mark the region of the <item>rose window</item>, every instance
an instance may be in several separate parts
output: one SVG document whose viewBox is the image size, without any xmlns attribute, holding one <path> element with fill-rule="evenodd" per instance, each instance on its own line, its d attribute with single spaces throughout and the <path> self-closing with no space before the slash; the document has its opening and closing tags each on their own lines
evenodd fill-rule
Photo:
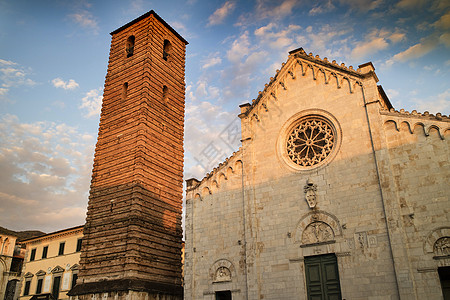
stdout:
<svg viewBox="0 0 450 300">
<path fill-rule="evenodd" d="M 332 151 L 335 144 L 335 136 L 333 127 L 328 121 L 317 116 L 313 116 L 302 120 L 292 130 L 288 136 L 286 145 L 288 158 L 296 164 L 303 167 L 308 167 L 317 165 L 329 156 Z"/>
</svg>

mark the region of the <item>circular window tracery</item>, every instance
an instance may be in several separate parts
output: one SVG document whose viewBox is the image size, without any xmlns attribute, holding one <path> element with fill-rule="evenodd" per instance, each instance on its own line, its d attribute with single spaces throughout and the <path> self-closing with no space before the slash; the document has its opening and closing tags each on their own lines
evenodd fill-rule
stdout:
<svg viewBox="0 0 450 300">
<path fill-rule="evenodd" d="M 336 139 L 334 128 L 329 121 L 322 117 L 318 116 L 309 116 L 299 121 L 291 130 L 287 138 L 286 143 L 287 156 L 295 164 L 301 167 L 311 167 L 320 163 L 328 157 L 334 148 Z"/>
</svg>

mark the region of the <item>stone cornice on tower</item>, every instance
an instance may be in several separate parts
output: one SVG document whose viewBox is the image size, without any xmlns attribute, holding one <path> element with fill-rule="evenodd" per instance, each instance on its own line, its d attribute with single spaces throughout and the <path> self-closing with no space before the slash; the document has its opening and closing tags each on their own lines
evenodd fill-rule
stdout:
<svg viewBox="0 0 450 300">
<path fill-rule="evenodd" d="M 140 21 L 146 18 L 151 15 L 152 15 L 165 26 L 173 33 L 182 41 L 186 44 L 190 44 L 179 34 L 168 24 L 155 12 L 152 10 L 148 12 L 133 20 L 126 24 L 111 32 L 110 35 L 113 35 L 123 30 Z"/>
</svg>

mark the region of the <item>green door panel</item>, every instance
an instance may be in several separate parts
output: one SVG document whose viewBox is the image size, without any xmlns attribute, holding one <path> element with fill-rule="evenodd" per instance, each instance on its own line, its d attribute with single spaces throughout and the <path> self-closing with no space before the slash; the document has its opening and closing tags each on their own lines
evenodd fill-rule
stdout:
<svg viewBox="0 0 450 300">
<path fill-rule="evenodd" d="M 341 300 L 341 295 L 337 259 L 334 254 L 328 254 L 326 255 L 315 256 L 309 257 L 305 257 L 305 269 L 307 290 L 308 300 Z"/>
</svg>

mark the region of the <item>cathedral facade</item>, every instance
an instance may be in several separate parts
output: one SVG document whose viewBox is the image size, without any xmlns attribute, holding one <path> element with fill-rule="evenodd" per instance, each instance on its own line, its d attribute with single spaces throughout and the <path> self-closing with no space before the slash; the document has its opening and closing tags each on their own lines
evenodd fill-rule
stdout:
<svg viewBox="0 0 450 300">
<path fill-rule="evenodd" d="M 184 278 L 185 299 L 440 299 L 449 293 L 450 265 L 450 218 L 449 159 L 450 117 L 439 114 L 395 111 L 378 82 L 374 67 L 370 62 L 360 66 L 357 70 L 306 53 L 300 48 L 290 52 L 286 62 L 252 103 L 241 105 L 241 148 L 201 180 L 187 179 L 186 214 L 186 244 Z"/>
</svg>

